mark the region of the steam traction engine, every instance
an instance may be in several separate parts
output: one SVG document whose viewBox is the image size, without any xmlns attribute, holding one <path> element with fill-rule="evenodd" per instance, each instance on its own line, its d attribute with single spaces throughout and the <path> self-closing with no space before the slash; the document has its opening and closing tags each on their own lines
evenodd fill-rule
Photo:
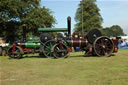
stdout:
<svg viewBox="0 0 128 85">
<path fill-rule="evenodd" d="M 110 55 L 114 52 L 117 52 L 118 48 L 117 47 L 118 42 L 117 42 L 116 38 L 111 39 L 105 36 L 102 36 L 101 32 L 99 30 L 95 29 L 89 31 L 87 35 L 81 35 L 77 33 L 73 33 L 72 37 L 71 34 L 71 19 L 69 16 L 67 19 L 67 28 L 39 28 L 38 31 L 41 32 L 42 32 L 40 36 L 40 40 L 38 41 L 27 41 L 23 43 L 16 43 L 12 45 L 13 46 L 8 49 L 8 54 L 9 56 L 14 58 L 14 57 L 18 58 L 22 56 L 24 54 L 29 52 L 32 53 L 38 53 L 46 57 L 57 58 L 66 58 L 68 54 L 71 50 L 72 47 L 76 48 L 77 47 L 78 47 L 87 54 L 95 55 L 100 56 L 112 56 Z M 68 31 L 68 34 L 64 37 L 65 36 L 52 37 L 54 36 L 50 33 L 53 32 L 65 32 L 63 31 Z"/>
<path fill-rule="evenodd" d="M 42 52 L 43 52 L 45 56 L 49 57 L 60 58 L 67 57 L 68 53 L 70 52 L 72 47 L 80 47 L 81 50 L 86 52 L 86 54 L 90 54 L 100 56 L 110 56 L 113 52 L 117 52 L 117 46 L 118 42 L 114 37 L 112 40 L 105 36 L 102 36 L 101 32 L 99 30 L 95 29 L 94 29 L 90 31 L 89 31 L 87 35 L 79 35 L 78 33 L 74 33 L 71 38 L 71 19 L 69 16 L 67 19 L 68 27 L 67 27 L 68 29 L 65 28 L 61 29 L 52 29 L 54 28 L 50 29 L 45 29 L 40 28 L 39 31 L 41 32 L 45 32 L 47 30 L 47 32 L 50 31 L 50 32 L 55 31 L 68 31 L 68 36 L 61 38 L 59 38 L 56 40 L 49 39 L 48 41 L 43 44 L 43 43 L 41 43 L 42 47 Z M 43 42 L 44 41 L 45 37 L 39 40 L 41 40 L 41 42 Z"/>
</svg>

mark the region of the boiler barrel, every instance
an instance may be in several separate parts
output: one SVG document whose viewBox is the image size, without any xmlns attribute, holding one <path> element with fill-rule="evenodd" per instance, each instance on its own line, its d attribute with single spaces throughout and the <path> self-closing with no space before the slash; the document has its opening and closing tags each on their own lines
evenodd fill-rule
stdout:
<svg viewBox="0 0 128 85">
<path fill-rule="evenodd" d="M 26 48 L 32 48 L 30 49 L 35 48 L 40 48 L 40 43 L 26 43 Z"/>
<path fill-rule="evenodd" d="M 18 45 L 23 47 L 26 48 L 30 48 L 31 49 L 36 48 L 40 48 L 40 41 L 34 41 L 36 42 L 32 41 L 34 42 L 30 41 L 32 42 L 21 43 L 17 43 Z"/>
<path fill-rule="evenodd" d="M 87 40 L 70 40 L 66 41 L 68 42 L 70 46 L 75 47 L 77 47 L 86 46 L 88 42 Z"/>
</svg>

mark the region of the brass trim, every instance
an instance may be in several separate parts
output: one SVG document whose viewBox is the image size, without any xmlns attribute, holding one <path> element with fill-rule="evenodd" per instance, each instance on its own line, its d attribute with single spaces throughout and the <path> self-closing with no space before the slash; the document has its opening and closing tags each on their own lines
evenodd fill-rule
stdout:
<svg viewBox="0 0 128 85">
<path fill-rule="evenodd" d="M 80 47 L 82 43 L 81 42 L 83 41 L 79 40 L 79 45 Z"/>
<path fill-rule="evenodd" d="M 73 40 L 71 40 L 72 45 L 73 47 Z"/>
</svg>

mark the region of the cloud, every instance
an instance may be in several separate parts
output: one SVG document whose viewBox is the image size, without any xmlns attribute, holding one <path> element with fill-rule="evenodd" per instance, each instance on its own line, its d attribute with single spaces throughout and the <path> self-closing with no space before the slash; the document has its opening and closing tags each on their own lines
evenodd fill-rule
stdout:
<svg viewBox="0 0 128 85">
<path fill-rule="evenodd" d="M 82 1 L 80 0 L 41 0 L 44 1 Z M 96 0 L 99 1 L 128 1 L 128 0 Z"/>
<path fill-rule="evenodd" d="M 41 0 L 44 1 L 82 1 L 80 0 Z"/>
<path fill-rule="evenodd" d="M 52 1 L 50 2 L 55 1 L 63 1 L 70 2 L 74 1 L 78 2 L 82 0 L 41 0 L 44 1 Z M 96 0 L 99 1 L 104 1 L 108 2 L 113 1 L 128 1 L 128 0 Z"/>
<path fill-rule="evenodd" d="M 128 0 L 96 0 L 99 1 L 128 1 Z"/>
</svg>

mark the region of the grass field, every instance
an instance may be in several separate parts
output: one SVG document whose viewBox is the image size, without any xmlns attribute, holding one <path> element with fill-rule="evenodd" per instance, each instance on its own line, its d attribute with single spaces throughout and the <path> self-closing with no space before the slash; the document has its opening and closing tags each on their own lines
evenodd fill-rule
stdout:
<svg viewBox="0 0 128 85">
<path fill-rule="evenodd" d="M 69 55 L 71 56 L 66 59 L 56 59 L 44 58 L 34 57 L 37 55 L 35 55 L 32 57 L 28 57 L 21 59 L 11 59 L 11 60 L 4 56 L 0 56 L 0 85 L 128 85 L 128 50 L 119 50 L 119 51 L 115 56 L 107 57 L 82 57 L 83 53 L 82 52 L 72 53 Z"/>
</svg>

